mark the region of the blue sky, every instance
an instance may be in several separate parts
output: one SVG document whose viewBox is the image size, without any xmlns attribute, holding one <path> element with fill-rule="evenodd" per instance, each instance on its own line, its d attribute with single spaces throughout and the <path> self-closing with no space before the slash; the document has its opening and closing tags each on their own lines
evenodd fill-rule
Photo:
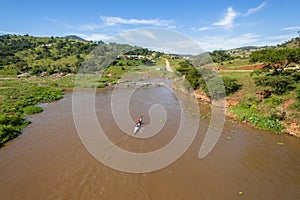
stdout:
<svg viewBox="0 0 300 200">
<path fill-rule="evenodd" d="M 300 1 L 296 0 L 236 0 L 226 1 L 220 0 L 200 1 L 180 1 L 174 0 L 170 1 L 154 0 L 150 1 L 134 0 L 129 1 L 123 0 L 107 1 L 97 0 L 78 0 L 66 1 L 60 0 L 42 1 L 0 0 L 1 4 L 0 13 L 0 34 L 28 34 L 36 36 L 63 36 L 74 34 L 88 40 L 106 40 L 115 35 L 131 29 L 148 27 L 165 28 L 177 31 L 186 35 L 199 43 L 204 50 L 227 49 L 249 45 L 274 45 L 288 40 L 298 35 L 297 31 L 300 31 Z"/>
</svg>

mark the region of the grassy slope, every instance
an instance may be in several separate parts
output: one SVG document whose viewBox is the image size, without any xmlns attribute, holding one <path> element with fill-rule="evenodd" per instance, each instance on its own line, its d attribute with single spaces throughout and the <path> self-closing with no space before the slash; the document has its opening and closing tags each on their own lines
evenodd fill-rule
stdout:
<svg viewBox="0 0 300 200">
<path fill-rule="evenodd" d="M 243 59 L 236 59 L 232 61 L 227 61 L 217 65 L 220 68 L 225 70 L 229 69 L 228 70 L 238 69 L 245 66 L 255 66 L 263 64 L 264 63 L 255 63 L 249 62 L 249 59 L 247 58 Z"/>
<path fill-rule="evenodd" d="M 259 128 L 268 130 L 279 131 L 284 130 L 284 126 L 286 126 L 288 132 L 292 131 L 294 135 L 299 135 L 299 130 L 294 129 L 290 130 L 289 125 L 295 123 L 299 123 L 300 113 L 297 109 L 293 108 L 291 102 L 295 102 L 296 96 L 296 90 L 290 92 L 284 95 L 278 95 L 272 94 L 271 97 L 265 99 L 261 102 L 261 96 L 256 94 L 256 91 L 262 90 L 263 88 L 256 86 L 253 77 L 250 75 L 252 70 L 221 70 L 220 73 L 221 76 L 228 76 L 237 79 L 240 84 L 242 84 L 242 89 L 239 91 L 229 96 L 228 98 L 233 99 L 237 102 L 240 102 L 236 105 L 229 109 L 229 111 L 237 116 L 240 120 L 248 122 Z M 280 121 L 279 117 L 283 111 L 287 113 L 286 120 Z M 298 84 L 298 90 L 300 87 Z"/>
<path fill-rule="evenodd" d="M 79 66 L 83 59 L 91 50 L 96 44 L 89 42 L 70 40 L 63 38 L 37 37 L 27 36 L 9 36 L 9 39 L 5 39 L 2 48 L 4 53 L 9 52 L 13 52 L 14 57 L 20 61 L 10 62 L 2 66 L 0 65 L 0 74 L 8 74 L 4 72 L 10 70 L 12 75 L 13 74 L 28 72 L 32 73 L 32 69 L 37 66 L 47 70 L 49 74 L 57 72 L 61 70 L 65 70 L 69 72 L 73 72 Z M 11 49 L 16 49 L 23 44 L 29 44 L 31 48 L 22 47 L 15 52 L 4 48 L 9 45 Z M 67 65 L 68 70 L 62 68 Z M 6 36 L 2 36 L 3 39 Z M 50 70 L 51 67 L 54 70 Z"/>
</svg>

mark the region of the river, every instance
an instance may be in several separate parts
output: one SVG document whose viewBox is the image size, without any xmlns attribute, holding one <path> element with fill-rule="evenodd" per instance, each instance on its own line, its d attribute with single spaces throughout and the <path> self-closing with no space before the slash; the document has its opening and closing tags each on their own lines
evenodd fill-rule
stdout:
<svg viewBox="0 0 300 200">
<path fill-rule="evenodd" d="M 72 111 L 72 93 L 66 93 L 63 99 L 53 103 L 45 105 L 42 113 L 30 117 L 31 123 L 19 137 L 7 143 L 0 151 L 0 199 L 128 199 L 269 199 L 300 199 L 300 139 L 284 134 L 278 134 L 251 128 L 247 126 L 226 121 L 222 134 L 213 150 L 203 159 L 198 158 L 199 149 L 203 141 L 209 122 L 209 118 L 201 119 L 196 136 L 188 150 L 175 162 L 162 169 L 147 173 L 126 173 L 111 168 L 101 163 L 90 154 L 82 143 L 75 128 Z M 162 104 L 170 116 L 166 121 L 162 130 L 157 135 L 147 138 L 134 138 L 123 133 L 113 121 L 112 116 L 109 112 L 109 101 L 112 91 L 108 89 L 98 90 L 96 94 L 96 112 L 103 128 L 109 133 L 108 137 L 121 147 L 131 151 L 146 152 L 161 148 L 173 138 L 178 126 L 180 116 L 178 101 L 166 87 L 153 87 L 149 86 L 136 94 L 142 100 L 130 104 L 130 110 L 134 121 L 141 111 L 146 112 L 152 104 Z M 201 114 L 205 115 L 209 110 L 201 105 Z M 144 117 L 145 124 L 151 120 L 147 113 Z M 147 129 L 146 125 L 138 134 L 142 136 Z M 84 98 L 85 92 L 80 94 Z M 129 125 L 131 130 L 134 125 Z M 160 123 L 165 119 L 159 119 Z"/>
</svg>

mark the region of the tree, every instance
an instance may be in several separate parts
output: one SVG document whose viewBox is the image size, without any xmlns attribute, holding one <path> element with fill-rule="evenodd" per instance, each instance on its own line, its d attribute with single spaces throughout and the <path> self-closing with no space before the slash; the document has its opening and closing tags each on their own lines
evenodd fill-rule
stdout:
<svg viewBox="0 0 300 200">
<path fill-rule="evenodd" d="M 199 80 L 201 76 L 198 70 L 194 68 L 192 64 L 187 60 L 184 61 L 179 63 L 179 67 L 176 68 L 176 70 L 182 74 L 189 83 L 193 89 L 197 89 L 199 85 Z"/>
<path fill-rule="evenodd" d="M 276 94 L 280 95 L 284 94 L 289 91 L 293 90 L 295 87 L 292 85 L 296 82 L 295 81 L 291 76 L 280 75 L 276 76 L 268 75 L 270 76 L 261 76 L 254 78 L 256 86 L 264 86 L 268 87 L 268 89 L 272 91 Z"/>
<path fill-rule="evenodd" d="M 264 68 L 255 72 L 259 76 L 254 78 L 254 79 L 257 86 L 262 86 L 266 89 L 276 94 L 281 95 L 287 92 L 295 89 L 295 84 L 299 83 L 300 77 L 299 72 L 295 71 L 289 71 L 285 69 L 292 63 L 300 64 L 300 49 L 290 49 L 286 48 L 284 49 L 266 49 L 254 52 L 250 55 L 250 60 L 254 62 L 263 62 L 266 64 Z"/>
<path fill-rule="evenodd" d="M 266 49 L 258 51 L 253 52 L 250 56 L 250 61 L 253 62 L 262 62 L 266 64 L 265 68 L 271 68 L 275 74 L 279 75 L 279 74 L 283 72 L 286 67 L 292 63 L 300 63 L 300 50 L 299 48 L 297 49 Z"/>
<path fill-rule="evenodd" d="M 229 53 L 228 53 L 224 50 L 217 50 L 213 51 L 211 54 L 210 52 L 210 56 L 211 56 L 213 61 L 217 63 L 218 63 L 230 60 L 232 59 Z"/>
</svg>

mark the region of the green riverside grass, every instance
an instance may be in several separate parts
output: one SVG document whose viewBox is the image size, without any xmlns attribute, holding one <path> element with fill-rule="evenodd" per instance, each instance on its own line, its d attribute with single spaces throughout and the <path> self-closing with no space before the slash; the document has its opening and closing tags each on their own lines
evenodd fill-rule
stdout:
<svg viewBox="0 0 300 200">
<path fill-rule="evenodd" d="M 54 88 L 46 86 L 38 86 L 28 82 L 23 82 L 19 86 L 19 81 L 17 81 L 15 87 L 13 87 L 13 81 L 9 80 L 9 87 L 0 87 L 0 103 L 1 107 L 0 114 L 0 146 L 2 146 L 8 141 L 20 135 L 23 128 L 30 123 L 25 117 L 26 114 L 33 114 L 41 112 L 44 110 L 40 107 L 34 105 L 41 103 L 52 102 L 61 99 L 63 96 L 63 89 L 59 88 Z"/>
<path fill-rule="evenodd" d="M 284 126 L 280 124 L 279 119 L 274 118 L 271 116 L 263 116 L 255 109 L 238 105 L 231 108 L 230 108 L 229 112 L 231 112 L 237 116 L 239 120 L 249 122 L 255 126 L 256 127 L 261 129 L 273 131 L 278 132 L 284 130 Z"/>
</svg>

